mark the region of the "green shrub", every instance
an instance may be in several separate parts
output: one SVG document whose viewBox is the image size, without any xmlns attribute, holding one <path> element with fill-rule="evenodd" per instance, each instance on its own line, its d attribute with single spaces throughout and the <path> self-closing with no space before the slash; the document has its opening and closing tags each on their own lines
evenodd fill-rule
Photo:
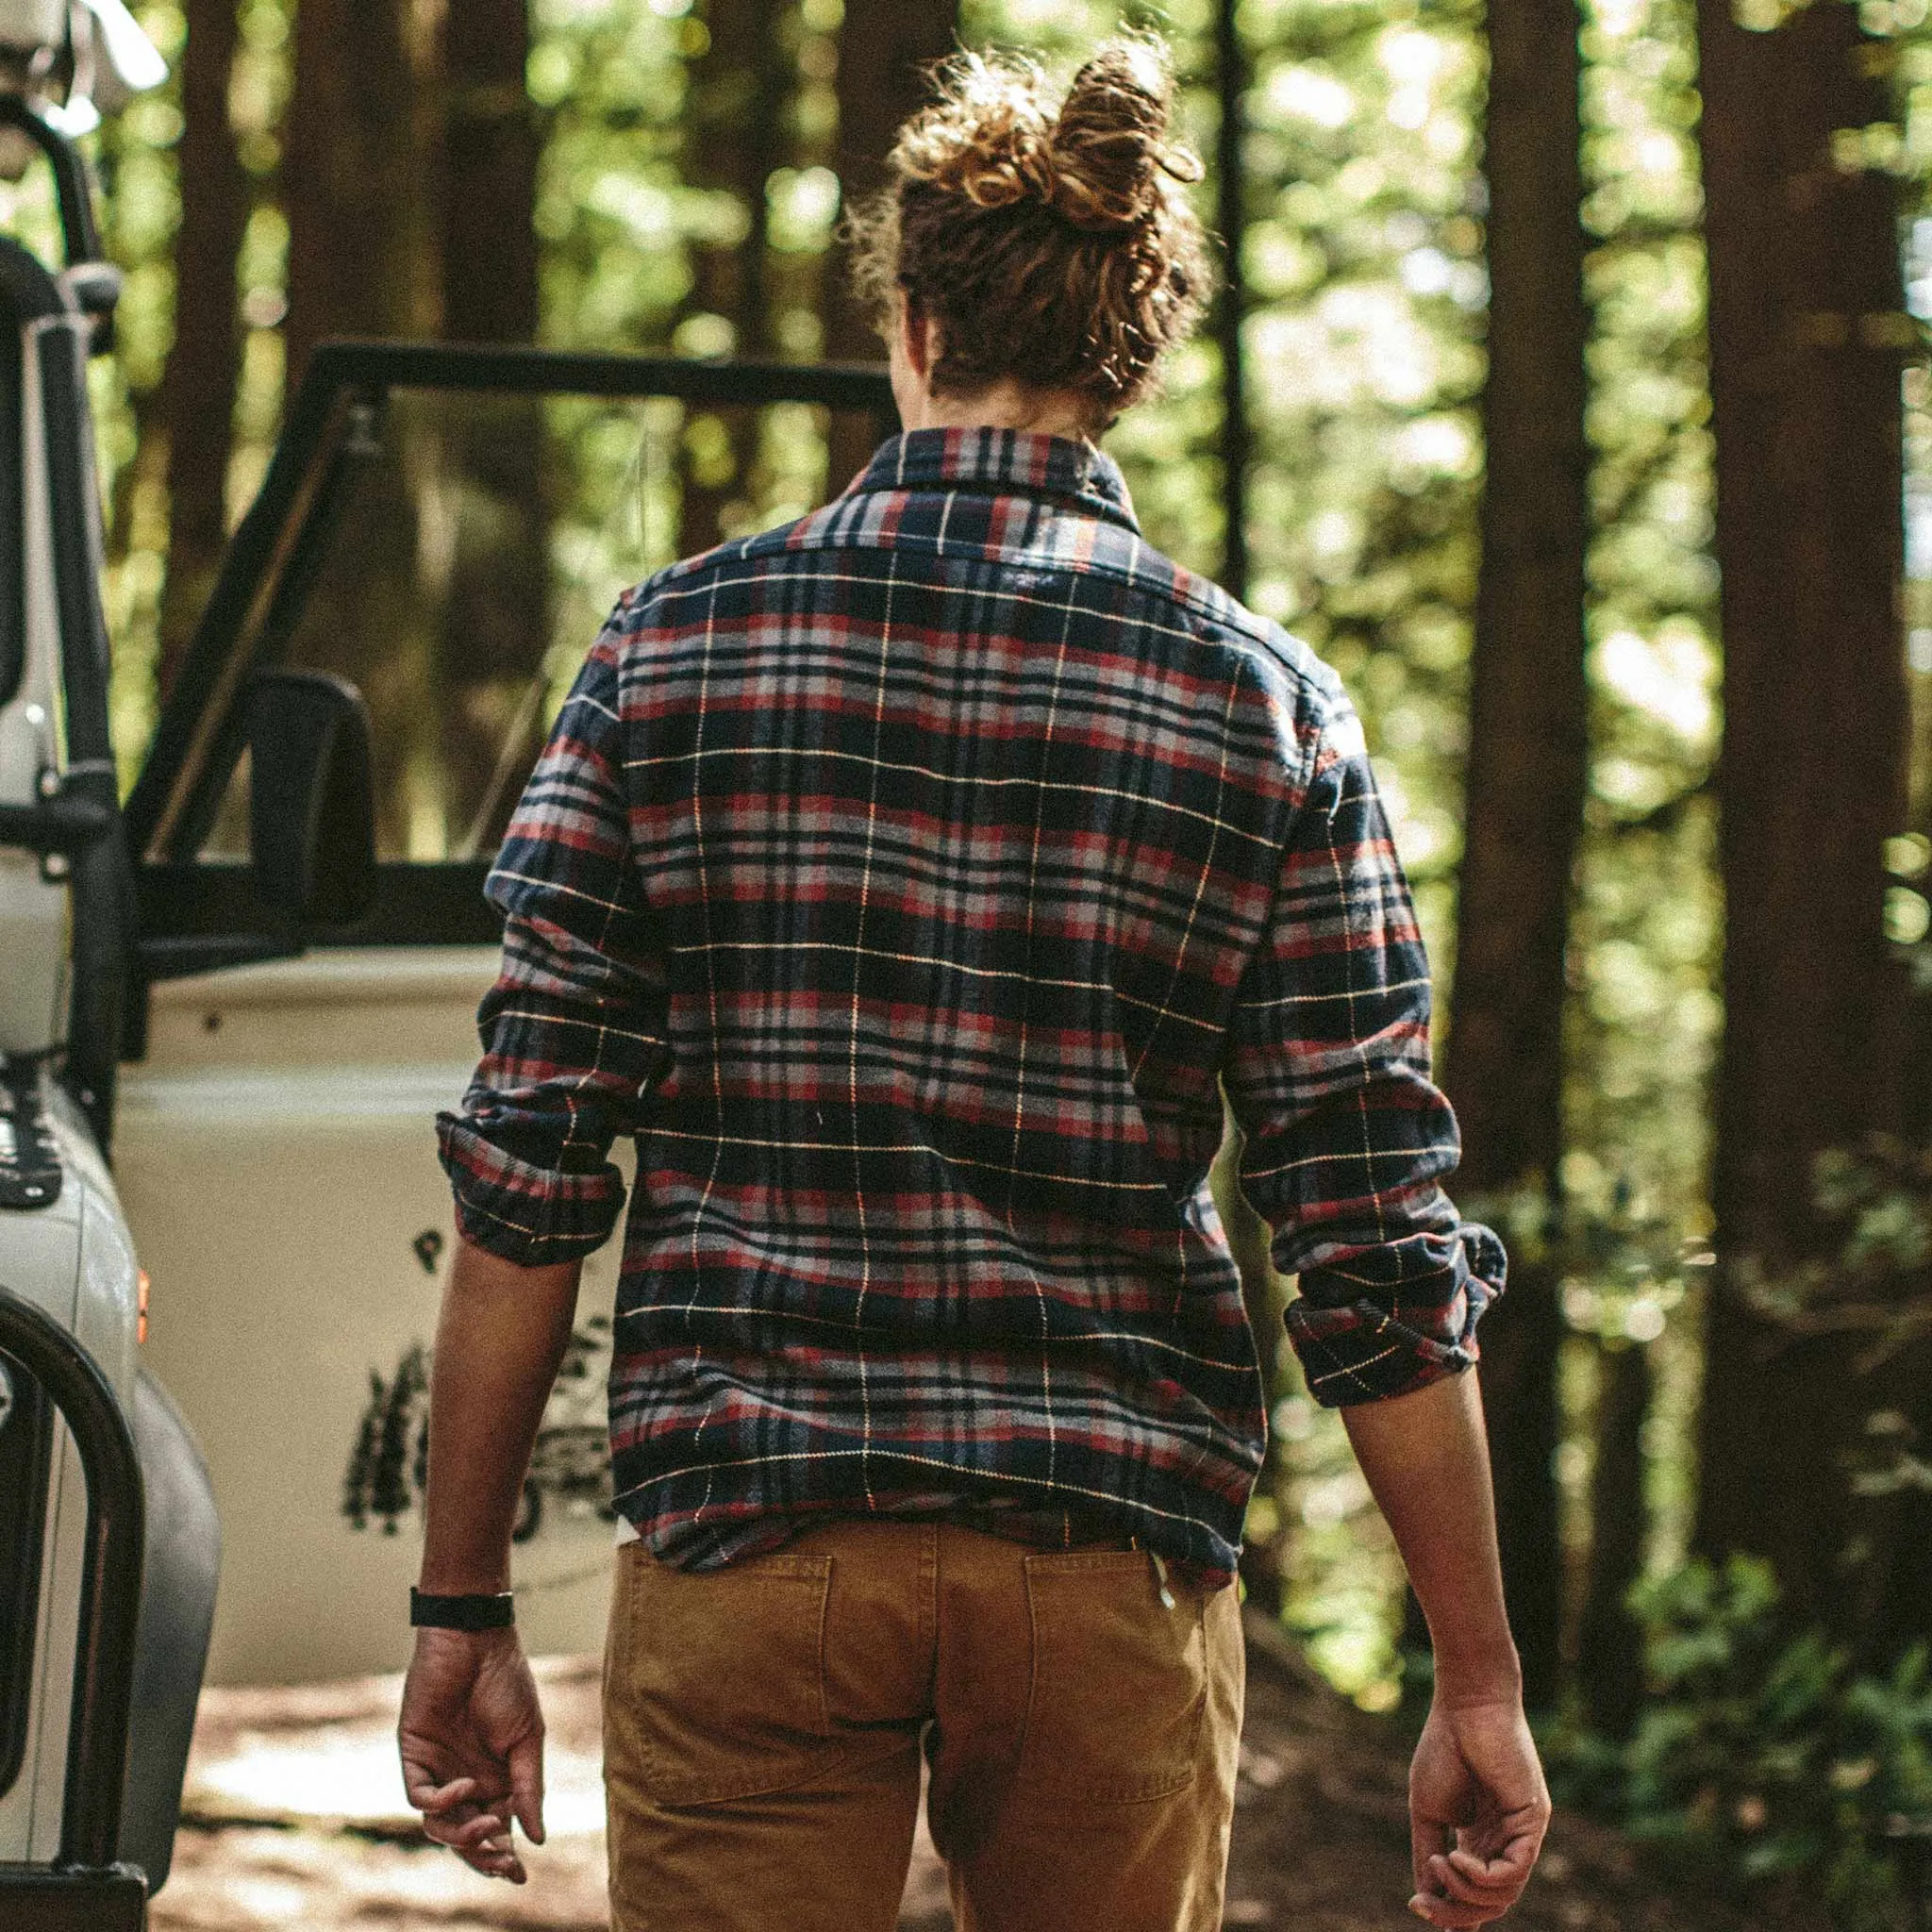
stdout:
<svg viewBox="0 0 1932 1932">
<path fill-rule="evenodd" d="M 1550 1738 L 1553 1780 L 1564 1801 L 1611 1816 L 1632 1835 L 1655 1842 L 1734 1886 L 1747 1889 L 1784 1880 L 1823 1902 L 1841 1932 L 1891 1932 L 1905 1922 L 1907 1883 L 1920 1883 L 1914 1849 L 1932 1822 L 1932 1671 L 1924 1646 L 1914 1647 L 1887 1676 L 1855 1674 L 1845 1654 L 1814 1631 L 1789 1637 L 1778 1621 L 1778 1590 L 1768 1564 L 1735 1556 L 1720 1569 L 1699 1560 L 1635 1589 L 1630 1606 L 1645 1631 L 1650 1693 L 1633 1736 L 1624 1744 L 1573 1729 Z"/>
</svg>

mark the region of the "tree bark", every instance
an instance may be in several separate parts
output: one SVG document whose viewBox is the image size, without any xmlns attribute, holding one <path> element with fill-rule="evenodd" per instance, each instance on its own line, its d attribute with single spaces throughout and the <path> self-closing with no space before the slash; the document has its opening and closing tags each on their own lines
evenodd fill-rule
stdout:
<svg viewBox="0 0 1932 1932">
<path fill-rule="evenodd" d="M 454 540 L 441 621 L 439 712 L 452 822 L 458 835 L 474 830 L 477 851 L 492 851 L 507 825 L 541 717 L 526 701 L 548 642 L 549 610 L 542 416 L 534 401 L 478 397 L 453 404 L 443 422 L 441 486 L 454 494 Z M 465 0 L 445 13 L 442 37 L 441 308 L 445 339 L 497 344 L 532 344 L 540 325 L 539 257 L 534 219 L 541 144 L 525 85 L 530 33 L 526 0 Z"/>
<path fill-rule="evenodd" d="M 709 44 L 692 70 L 688 115 L 691 135 L 685 176 L 694 188 L 730 196 L 743 210 L 744 227 L 740 239 L 696 246 L 688 312 L 722 318 L 730 326 L 734 355 L 761 357 L 771 350 L 766 253 L 768 183 L 785 157 L 782 121 L 788 75 L 772 30 L 774 8 L 756 0 L 708 0 L 705 14 Z M 749 409 L 695 412 L 688 423 L 682 461 L 679 549 L 687 556 L 723 541 L 729 507 L 744 498 L 757 448 L 757 418 Z"/>
<path fill-rule="evenodd" d="M 1843 1624 L 1849 1510 L 1843 1456 L 1869 1403 L 1853 1366 L 1859 1341 L 1790 1338 L 1755 1312 L 1740 1290 L 1754 1267 L 1776 1272 L 1824 1250 L 1811 1197 L 1814 1157 L 1891 1121 L 1899 987 L 1883 933 L 1883 840 L 1904 824 L 1907 706 L 1896 599 L 1902 570 L 1900 358 L 1916 335 L 1903 314 L 1894 187 L 1890 175 L 1834 150 L 1834 137 L 1889 115 L 1877 44 L 1839 0 L 1800 9 L 1771 33 L 1740 29 L 1726 0 L 1698 0 L 1719 551 L 1726 732 L 1720 778 L 1725 1023 L 1717 1083 L 1712 1185 L 1721 1261 L 1707 1328 L 1697 1540 L 1705 1551 L 1753 1550 L 1774 1563 L 1793 1619 Z"/>
<path fill-rule="evenodd" d="M 886 184 L 886 161 L 902 125 L 929 97 L 927 71 L 958 46 L 958 0 L 847 0 L 840 43 L 838 88 L 840 121 L 835 164 L 844 207 L 849 208 Z M 837 249 L 825 302 L 825 355 L 831 360 L 878 362 L 885 353 L 874 318 L 854 294 L 846 251 Z M 876 426 L 868 419 L 841 416 L 831 425 L 829 489 L 839 491 L 863 467 L 874 447 Z"/>
<path fill-rule="evenodd" d="M 184 125 L 177 151 L 181 215 L 175 246 L 175 333 L 163 375 L 161 411 L 167 441 L 168 547 L 159 623 L 158 695 L 165 698 L 209 592 L 227 541 L 225 495 L 242 349 L 237 268 L 249 208 L 249 189 L 229 115 L 228 93 L 239 32 L 236 0 L 187 0 L 187 39 L 180 64 Z"/>
<path fill-rule="evenodd" d="M 1577 13 L 1539 0 L 1491 0 L 1488 17 L 1491 64 L 1485 167 L 1489 187 L 1490 367 L 1482 411 L 1488 454 L 1472 674 L 1465 842 L 1459 887 L 1457 959 L 1443 1077 L 1465 1138 L 1458 1189 L 1476 1199 L 1532 1190 L 1555 1207 L 1562 1143 L 1562 1033 L 1572 877 L 1586 789 L 1585 561 L 1589 526 Z M 1507 1601 L 1532 1705 L 1548 1707 L 1557 1690 L 1563 1594 L 1554 1458 L 1558 1434 L 1556 1368 L 1562 1329 L 1553 1269 L 1519 1259 L 1507 1294 L 1484 1321 L 1482 1366 Z"/>
<path fill-rule="evenodd" d="M 537 164 L 541 150 L 523 73 L 529 64 L 529 7 L 526 0 L 463 0 L 443 14 L 442 33 L 442 334 L 452 341 L 535 341 L 537 338 Z"/>
<path fill-rule="evenodd" d="M 1216 189 L 1222 248 L 1222 275 L 1212 321 L 1221 361 L 1222 421 L 1220 441 L 1224 523 L 1221 583 L 1237 600 L 1246 600 L 1249 582 L 1247 524 L 1252 438 L 1248 417 L 1244 328 L 1247 311 L 1244 246 L 1249 182 L 1245 160 L 1246 98 L 1252 74 L 1240 22 L 1240 0 L 1218 0 L 1216 14 L 1216 75 L 1220 112 L 1216 144 Z"/>
<path fill-rule="evenodd" d="M 427 170 L 425 119 L 409 32 L 409 0 L 302 0 L 295 12 L 293 81 L 286 125 L 283 176 L 290 232 L 286 346 L 289 391 L 291 394 L 316 341 L 328 335 L 403 336 L 434 333 L 437 281 L 432 228 L 423 185 Z"/>
<path fill-rule="evenodd" d="M 1577 1643 L 1578 1677 L 1591 1728 L 1610 1738 L 1625 1739 L 1634 1726 L 1644 1694 L 1642 1637 L 1627 1607 L 1628 1591 L 1641 1574 L 1646 1533 L 1642 1429 L 1650 1406 L 1653 1386 L 1648 1354 L 1641 1343 L 1599 1348 L 1595 1468 L 1591 1493 L 1591 1544 L 1587 1587 Z"/>
<path fill-rule="evenodd" d="M 285 355 L 291 398 L 318 341 L 331 336 L 421 337 L 436 333 L 439 279 L 430 163 L 432 121 L 414 42 L 411 0 L 302 0 L 295 12 L 292 84 L 284 137 L 283 196 L 290 230 Z M 415 412 L 396 407 L 385 425 L 382 451 L 360 467 L 343 525 L 293 645 L 301 660 L 349 677 L 371 699 L 379 849 L 385 857 L 428 856 L 441 774 L 434 687 L 434 639 L 422 583 L 414 451 L 405 447 Z"/>
<path fill-rule="evenodd" d="M 1874 1563 L 1861 1607 L 1865 1613 L 1857 1634 L 1865 1656 L 1874 1662 L 1890 1662 L 1932 1632 L 1932 1493 L 1916 1482 L 1905 1482 L 1888 1494 L 1868 1501 L 1861 1525 L 1879 1560 Z M 1890 1406 L 1907 1424 L 1907 1441 L 1882 1445 L 1893 1450 L 1908 1448 L 1923 1463 L 1932 1444 L 1932 1355 L 1922 1342 L 1887 1364 L 1886 1384 L 1873 1408 Z"/>
<path fill-rule="evenodd" d="M 539 331 L 539 269 L 534 213 L 541 142 L 525 82 L 530 45 L 527 0 L 458 0 L 444 15 L 442 45 L 442 172 L 441 204 L 442 325 L 445 339 L 498 344 L 532 344 Z"/>
</svg>

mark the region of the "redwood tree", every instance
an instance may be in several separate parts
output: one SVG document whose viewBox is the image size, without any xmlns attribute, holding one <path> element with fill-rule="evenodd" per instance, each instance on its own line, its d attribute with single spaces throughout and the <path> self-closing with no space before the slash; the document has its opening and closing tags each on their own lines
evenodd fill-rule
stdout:
<svg viewBox="0 0 1932 1932">
<path fill-rule="evenodd" d="M 286 351 L 291 393 L 316 341 L 328 335 L 408 336 L 433 332 L 436 297 L 436 253 L 428 206 L 425 99 L 410 34 L 409 0 L 303 0 L 295 9 L 292 85 L 285 131 L 283 191 L 290 229 Z"/>
<path fill-rule="evenodd" d="M 537 338 L 539 320 L 538 252 L 534 215 L 541 142 L 525 83 L 530 42 L 527 0 L 461 0 L 444 13 L 441 52 L 441 174 L 440 205 L 442 332 L 449 340 L 505 344 L 530 343 Z"/>
<path fill-rule="evenodd" d="M 542 421 L 536 405 L 523 398 L 464 398 L 452 405 L 442 435 L 443 482 L 455 496 L 454 544 L 441 623 L 438 708 L 458 836 L 469 825 L 481 851 L 494 848 L 515 802 L 525 751 L 541 721 L 525 701 L 549 639 Z M 538 336 L 540 290 L 535 212 L 541 142 L 525 78 L 529 50 L 528 0 L 469 0 L 447 9 L 442 28 L 440 221 L 442 329 L 447 340 L 527 346 Z"/>
<path fill-rule="evenodd" d="M 1795 1335 L 1757 1311 L 1748 1283 L 1826 1255 L 1811 1195 L 1815 1157 L 1892 1120 L 1897 991 L 1882 927 L 1883 841 L 1904 823 L 1906 691 L 1895 599 L 1902 570 L 1900 352 L 1915 336 L 1903 313 L 1893 178 L 1859 160 L 1857 131 L 1890 113 L 1877 44 L 1844 0 L 1818 0 L 1769 32 L 1741 28 L 1728 0 L 1698 0 L 1725 725 L 1720 784 L 1725 1020 L 1716 1092 L 1713 1186 L 1720 1263 L 1707 1324 L 1697 1539 L 1707 1551 L 1753 1550 L 1774 1560 L 1794 1617 L 1844 1621 L 1848 1450 L 1873 1393 L 1857 1372 L 1857 1338 Z"/>
<path fill-rule="evenodd" d="M 1654 1390 L 1650 1359 L 1644 1344 L 1624 1341 L 1599 1345 L 1595 1459 L 1590 1494 L 1591 1551 L 1576 1643 L 1578 1683 L 1592 1727 L 1608 1737 L 1628 1737 L 1640 1715 L 1645 1687 L 1641 1635 L 1625 1601 L 1630 1586 L 1642 1574 L 1648 1527 L 1642 1487 L 1642 1434 Z"/>
<path fill-rule="evenodd" d="M 927 99 L 927 70 L 957 48 L 958 0 L 846 0 L 840 43 L 838 87 L 840 119 L 835 165 L 845 207 L 877 191 L 886 180 L 885 164 L 901 125 Z M 873 317 L 855 296 L 842 249 L 836 258 L 826 297 L 825 355 L 832 360 L 877 361 L 884 352 Z M 832 425 L 829 487 L 842 489 L 871 455 L 875 426 L 868 419 L 840 418 Z"/>
<path fill-rule="evenodd" d="M 1577 12 L 1544 0 L 1491 0 L 1488 21 L 1491 66 L 1486 144 L 1491 299 L 1483 418 L 1487 453 L 1472 679 L 1465 842 L 1459 887 L 1457 959 L 1443 1077 L 1464 1133 L 1458 1188 L 1467 1201 L 1534 1191 L 1554 1213 L 1562 1144 L 1562 1024 L 1573 865 L 1581 828 L 1586 780 L 1585 560 L 1589 528 Z M 1558 1675 L 1562 1578 L 1553 1461 L 1558 1432 L 1555 1365 L 1562 1329 L 1553 1269 L 1519 1255 L 1507 1294 L 1483 1322 L 1481 1372 L 1489 1419 L 1507 1596 L 1531 1704 L 1552 1702 Z"/>
<path fill-rule="evenodd" d="M 692 187 L 732 199 L 743 212 L 742 231 L 696 245 L 688 311 L 723 319 L 730 327 L 735 355 L 758 358 L 771 350 L 766 277 L 767 189 L 786 152 L 783 121 L 790 77 L 772 26 L 774 8 L 763 0 L 708 0 L 704 16 L 708 46 L 691 69 L 685 177 Z M 688 425 L 683 461 L 679 548 L 686 555 L 712 546 L 725 535 L 721 520 L 728 504 L 743 495 L 756 451 L 756 421 L 749 411 L 695 414 Z"/>
<path fill-rule="evenodd" d="M 166 434 L 170 515 L 157 681 L 165 695 L 213 583 L 226 541 L 225 494 L 242 348 L 237 270 L 249 205 L 249 190 L 229 112 L 229 86 L 239 33 L 236 0 L 186 0 L 186 43 L 180 60 L 183 128 L 177 150 L 181 215 L 175 245 L 175 327 L 162 382 L 161 413 Z"/>
<path fill-rule="evenodd" d="M 291 396 L 317 341 L 332 335 L 421 337 L 435 333 L 438 278 L 430 179 L 431 92 L 420 69 L 411 0 L 302 0 L 295 10 L 292 83 L 284 134 L 282 190 L 289 225 L 288 306 L 284 338 Z M 332 568 L 313 592 L 297 649 L 309 661 L 350 677 L 370 698 L 374 724 L 379 841 L 390 854 L 406 849 L 422 804 L 410 791 L 409 773 L 436 766 L 438 725 L 433 707 L 432 641 L 418 575 L 417 511 L 398 412 L 385 427 L 382 452 L 360 471 Z M 341 561 L 354 552 L 353 576 Z"/>
</svg>

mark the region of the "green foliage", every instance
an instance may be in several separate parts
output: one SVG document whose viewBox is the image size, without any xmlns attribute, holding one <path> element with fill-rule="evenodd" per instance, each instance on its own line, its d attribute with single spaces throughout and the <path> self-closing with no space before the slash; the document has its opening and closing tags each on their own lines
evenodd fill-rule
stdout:
<svg viewBox="0 0 1932 1932">
<path fill-rule="evenodd" d="M 1699 1560 L 1638 1586 L 1630 1602 L 1646 1636 L 1650 1696 L 1627 1745 L 1568 1730 L 1546 1740 L 1554 1788 L 1560 1801 L 1589 1806 L 1700 1870 L 1745 1890 L 1783 1881 L 1821 1897 L 1841 1932 L 1894 1932 L 1905 1904 L 1902 1844 L 1932 1825 L 1932 1665 L 1921 1645 L 1883 1676 L 1854 1673 L 1846 1656 L 1814 1630 L 1790 1637 L 1778 1620 L 1779 1592 L 1767 1564 L 1735 1556 L 1720 1569 Z"/>
<path fill-rule="evenodd" d="M 663 349 L 690 282 L 689 243 L 727 225 L 742 232 L 745 215 L 683 186 L 679 169 L 687 62 L 701 49 L 703 27 L 689 3 L 584 7 L 570 0 L 541 0 L 533 8 L 528 88 L 547 127 L 536 216 L 542 251 L 544 337 L 558 347 Z"/>
<path fill-rule="evenodd" d="M 1593 534 L 1590 554 L 1591 782 L 1573 932 L 1577 995 L 1568 1018 L 1567 1188 L 1590 1196 L 1620 1181 L 1682 1227 L 1699 1224 L 1707 1147 L 1703 1091 L 1721 1020 L 1715 982 L 1719 914 L 1713 876 L 1715 819 L 1707 791 L 1718 743 L 1716 594 L 1701 203 L 1695 140 L 1695 18 L 1688 0 L 1590 0 L 1583 31 L 1584 222 L 1591 242 L 1585 276 L 1594 322 L 1589 354 Z"/>
<path fill-rule="evenodd" d="M 1250 1535 L 1286 1530 L 1290 1551 L 1281 1620 L 1304 1645 L 1311 1661 L 1334 1686 L 1367 1710 L 1391 1709 L 1403 1692 L 1404 1662 L 1399 1651 L 1405 1580 L 1399 1555 L 1376 1509 L 1337 1412 L 1320 1407 L 1305 1391 L 1297 1370 L 1290 1392 L 1278 1401 L 1269 1421 L 1281 1454 L 1275 1479 L 1253 1503 Z"/>
<path fill-rule="evenodd" d="M 1245 265 L 1252 300 L 1245 333 L 1254 390 L 1253 602 L 1303 634 L 1341 670 L 1361 710 L 1405 858 L 1415 876 L 1433 952 L 1445 958 L 1451 911 L 1450 878 L 1458 853 L 1462 703 L 1474 584 L 1486 274 L 1483 266 L 1478 126 L 1484 65 L 1477 13 L 1460 5 L 1414 9 L 1356 0 L 1271 0 L 1242 9 L 1254 70 L 1246 156 L 1250 173 Z"/>
<path fill-rule="evenodd" d="M 1874 1370 L 1932 1326 L 1932 1147 L 1917 1145 L 1894 1135 L 1874 1134 L 1856 1147 L 1826 1149 L 1818 1157 L 1813 1169 L 1813 1203 L 1830 1245 L 1820 1257 L 1778 1266 L 1754 1259 L 1737 1267 L 1738 1286 L 1760 1315 L 1794 1334 L 1835 1332 L 1857 1336 L 1867 1343 L 1855 1364 L 1860 1374 Z"/>
</svg>

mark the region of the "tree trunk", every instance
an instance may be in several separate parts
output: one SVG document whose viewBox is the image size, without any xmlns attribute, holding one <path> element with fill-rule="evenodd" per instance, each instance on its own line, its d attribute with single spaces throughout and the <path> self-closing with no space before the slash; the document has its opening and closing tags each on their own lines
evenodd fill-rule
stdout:
<svg viewBox="0 0 1932 1932">
<path fill-rule="evenodd" d="M 530 45 L 527 0 L 460 0 L 444 15 L 442 47 L 443 118 L 441 211 L 443 335 L 447 340 L 503 344 L 532 344 L 539 330 L 539 273 L 534 216 L 541 142 L 525 79 Z"/>
<path fill-rule="evenodd" d="M 734 239 L 697 245 L 688 313 L 722 320 L 729 327 L 732 354 L 748 358 L 768 355 L 771 345 L 766 281 L 767 193 L 770 177 L 785 158 L 782 123 L 788 75 L 773 29 L 773 8 L 757 0 L 708 0 L 705 16 L 709 44 L 691 72 L 686 178 L 693 188 L 729 196 L 743 209 L 743 232 Z M 683 450 L 679 548 L 685 556 L 711 547 L 727 536 L 730 506 L 744 501 L 757 451 L 757 418 L 751 410 L 694 412 L 688 422 Z"/>
<path fill-rule="evenodd" d="M 295 9 L 293 78 L 285 133 L 284 196 L 290 225 L 286 344 L 289 393 L 292 392 L 316 341 L 329 335 L 404 336 L 434 333 L 436 299 L 435 250 L 425 193 L 426 146 L 407 0 L 303 0 Z"/>
<path fill-rule="evenodd" d="M 1768 33 L 1740 29 L 1726 0 L 1699 0 L 1699 16 L 1725 725 L 1720 784 L 1725 1023 L 1716 1097 L 1713 1191 L 1721 1267 L 1707 1319 L 1697 1539 L 1705 1551 L 1751 1550 L 1774 1561 L 1793 1620 L 1844 1621 L 1848 1501 L 1843 1455 L 1868 1406 L 1853 1363 L 1859 1341 L 1793 1340 L 1754 1312 L 1739 1290 L 1754 1266 L 1775 1272 L 1822 1253 L 1811 1189 L 1814 1157 L 1891 1121 L 1897 984 L 1882 928 L 1883 841 L 1905 822 L 1906 691 L 1895 599 L 1902 572 L 1900 360 L 1917 333 L 1903 314 L 1894 187 L 1890 175 L 1835 152 L 1835 136 L 1889 116 L 1879 53 L 1848 4 L 1814 4 Z"/>
<path fill-rule="evenodd" d="M 249 192 L 229 114 L 230 74 L 239 36 L 236 0 L 187 0 L 187 41 L 180 61 L 184 125 L 177 151 L 181 215 L 175 246 L 175 333 L 162 382 L 170 519 L 157 673 L 158 695 L 165 698 L 212 586 L 226 541 L 225 494 L 242 348 L 237 267 L 249 208 Z"/>
<path fill-rule="evenodd" d="M 288 392 L 291 397 L 317 342 L 329 336 L 417 337 L 434 334 L 439 285 L 426 92 L 418 70 L 411 0 L 302 0 L 295 12 L 292 84 L 284 137 L 283 196 L 290 230 L 285 343 Z M 345 528 L 308 605 L 295 648 L 302 660 L 349 677 L 372 701 L 379 848 L 386 857 L 432 856 L 441 773 L 433 678 L 434 641 L 419 573 L 416 451 L 404 447 L 417 414 L 397 407 L 385 425 L 382 452 L 359 470 Z"/>
<path fill-rule="evenodd" d="M 526 398 L 475 398 L 454 402 L 443 425 L 441 487 L 454 493 L 454 540 L 442 614 L 438 705 L 453 827 L 488 852 L 501 840 L 541 716 L 525 701 L 548 642 L 547 525 L 542 486 L 543 435 L 541 410 Z M 445 339 L 489 343 L 532 344 L 539 332 L 539 266 L 534 217 L 541 145 L 525 82 L 530 39 L 526 0 L 467 0 L 445 13 L 442 42 L 441 308 Z"/>
<path fill-rule="evenodd" d="M 1595 1731 L 1619 1740 L 1629 1736 L 1641 1707 L 1644 1689 L 1641 1636 L 1625 1604 L 1631 1587 L 1641 1575 L 1646 1530 L 1642 1431 L 1653 1393 L 1650 1362 L 1644 1346 L 1634 1342 L 1599 1349 L 1595 1465 L 1591 1495 L 1591 1532 L 1587 1589 L 1578 1639 L 1578 1673 L 1587 1714 Z"/>
<path fill-rule="evenodd" d="M 887 180 L 885 165 L 902 125 L 928 99 L 927 69 L 955 51 L 958 43 L 958 0 L 847 0 L 841 36 L 838 77 L 839 134 L 835 164 L 846 208 L 877 192 Z M 885 352 L 873 316 L 856 297 L 843 248 L 837 251 L 826 296 L 825 356 L 831 360 L 877 362 Z M 832 426 L 828 484 L 833 491 L 843 488 L 871 457 L 877 426 L 868 419 L 841 416 Z"/>
<path fill-rule="evenodd" d="M 1460 877 L 1457 960 L 1443 1077 L 1462 1127 L 1465 1152 L 1457 1184 L 1465 1199 L 1532 1190 L 1554 1206 L 1562 1145 L 1562 1026 L 1573 865 L 1581 827 L 1586 780 L 1585 558 L 1589 529 L 1577 14 L 1541 0 L 1491 0 L 1489 16 L 1491 65 L 1485 168 L 1489 185 L 1490 366 L 1483 408 L 1487 465 L 1472 678 L 1465 846 Z M 1507 1595 L 1531 1704 L 1547 1707 L 1557 1690 L 1563 1572 L 1553 1463 L 1558 1430 L 1555 1367 L 1562 1329 L 1553 1269 L 1519 1260 L 1507 1293 L 1484 1321 L 1481 1372 L 1489 1418 Z"/>
<path fill-rule="evenodd" d="M 1890 1662 L 1932 1632 L 1932 1494 L 1917 1480 L 1894 1481 L 1890 1493 L 1868 1500 L 1861 1525 L 1877 1556 L 1862 1606 L 1866 1615 L 1859 1635 L 1864 1654 L 1874 1662 Z M 1887 1384 L 1874 1408 L 1889 1406 L 1907 1423 L 1906 1441 L 1882 1440 L 1867 1448 L 1878 1450 L 1881 1466 L 1901 1450 L 1909 1450 L 1923 1464 L 1932 1445 L 1932 1355 L 1922 1341 L 1887 1364 Z"/>
</svg>

